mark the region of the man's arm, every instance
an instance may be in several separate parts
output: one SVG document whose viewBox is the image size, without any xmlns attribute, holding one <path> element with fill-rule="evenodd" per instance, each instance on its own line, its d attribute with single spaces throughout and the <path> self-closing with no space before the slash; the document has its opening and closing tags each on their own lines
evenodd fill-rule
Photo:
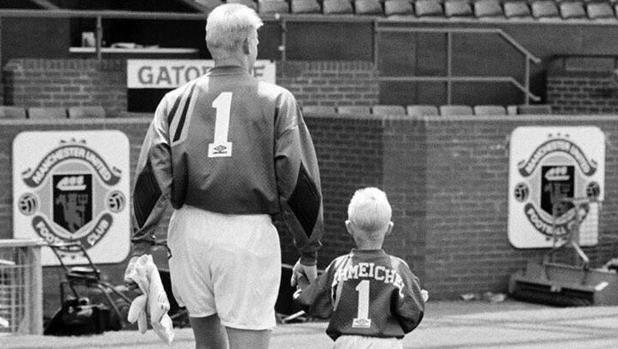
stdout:
<svg viewBox="0 0 618 349">
<path fill-rule="evenodd" d="M 158 106 L 143 143 L 136 170 L 135 183 L 132 197 L 133 203 L 133 223 L 134 229 L 131 239 L 133 245 L 132 256 L 138 256 L 149 252 L 155 241 L 155 232 L 167 207 L 167 200 L 171 188 L 172 176 L 171 150 L 169 144 L 166 103 L 164 99 Z"/>
<path fill-rule="evenodd" d="M 317 262 L 317 252 L 321 245 L 320 240 L 323 233 L 323 217 L 322 196 L 317 159 L 312 139 L 302 117 L 301 111 L 292 95 L 288 92 L 282 96 L 279 102 L 277 121 L 277 134 L 275 156 L 277 183 L 280 196 L 282 215 L 292 235 L 295 244 L 301 255 L 299 264 L 305 266 L 315 266 Z"/>
</svg>

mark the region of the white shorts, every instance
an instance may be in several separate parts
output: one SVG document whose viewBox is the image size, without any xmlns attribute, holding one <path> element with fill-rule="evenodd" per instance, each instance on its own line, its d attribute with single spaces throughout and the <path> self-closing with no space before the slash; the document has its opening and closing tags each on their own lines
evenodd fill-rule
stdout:
<svg viewBox="0 0 618 349">
<path fill-rule="evenodd" d="M 342 335 L 335 341 L 333 349 L 403 349 L 402 340 L 395 338 L 385 338 L 373 337 L 350 335 Z"/>
<path fill-rule="evenodd" d="M 168 244 L 171 254 L 169 265 L 173 293 L 179 304 L 186 306 L 191 317 L 204 317 L 217 314 L 224 326 L 241 329 L 260 330 L 273 328 L 276 324 L 274 307 L 278 296 L 281 273 L 281 254 L 278 234 L 269 215 L 227 215 L 210 212 L 186 205 L 173 213 L 170 221 L 168 235 Z"/>
</svg>

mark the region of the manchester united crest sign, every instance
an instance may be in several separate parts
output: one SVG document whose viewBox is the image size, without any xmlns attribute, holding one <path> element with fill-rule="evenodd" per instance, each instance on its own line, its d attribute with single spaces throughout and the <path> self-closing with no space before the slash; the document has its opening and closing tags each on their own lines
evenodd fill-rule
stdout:
<svg viewBox="0 0 618 349">
<path fill-rule="evenodd" d="M 129 235 L 130 211 L 128 206 L 129 190 L 129 140 L 121 131 L 29 132 L 20 133 L 13 142 L 13 167 L 14 229 L 16 238 L 40 238 L 50 243 L 78 242 L 84 246 L 95 263 L 116 263 L 125 259 L 129 250 Z M 70 264 L 85 262 L 80 251 L 67 248 L 62 251 L 63 262 Z M 52 253 L 45 248 L 42 257 L 43 265 L 54 265 L 59 263 Z"/>
<path fill-rule="evenodd" d="M 550 247 L 556 242 L 572 233 L 574 220 L 578 217 L 580 245 L 588 246 L 597 244 L 598 233 L 599 204 L 603 199 L 604 192 L 605 138 L 604 134 L 598 127 L 519 127 L 512 132 L 510 145 L 508 237 L 512 245 L 518 248 L 533 248 Z"/>
</svg>

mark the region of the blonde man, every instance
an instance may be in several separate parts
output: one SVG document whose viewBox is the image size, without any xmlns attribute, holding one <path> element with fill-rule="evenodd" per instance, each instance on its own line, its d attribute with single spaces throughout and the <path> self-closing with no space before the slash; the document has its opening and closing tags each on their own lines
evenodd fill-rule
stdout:
<svg viewBox="0 0 618 349">
<path fill-rule="evenodd" d="M 276 215 L 288 217 L 296 245 L 301 256 L 294 269 L 294 277 L 301 275 L 312 280 L 317 276 L 316 258 L 322 232 L 322 202 L 318 166 L 312 141 L 294 96 L 285 88 L 256 80 L 250 73 L 258 55 L 258 31 L 263 22 L 253 10 L 241 4 L 222 4 L 208 15 L 206 27 L 206 43 L 216 65 L 203 76 L 167 94 L 159 104 L 144 143 L 138 164 L 133 200 L 137 230 L 132 236 L 134 256 L 148 253 L 167 201 L 171 202 L 174 211 L 169 225 L 168 243 L 171 253 L 169 264 L 173 292 L 178 302 L 188 309 L 197 349 L 214 348 L 268 348 L 271 328 L 275 325 L 274 309 L 281 273 L 281 255 L 278 235 L 271 219 Z M 132 258 L 126 270 L 131 269 Z"/>
<path fill-rule="evenodd" d="M 350 253 L 336 258 L 316 281 L 310 285 L 300 283 L 301 289 L 295 296 L 300 303 L 309 307 L 308 312 L 315 316 L 330 319 L 326 333 L 335 341 L 334 349 L 391 349 L 402 348 L 401 338 L 418 326 L 424 316 L 424 302 L 428 296 L 426 292 L 420 288 L 418 279 L 411 271 L 406 263 L 399 258 L 386 254 L 382 247 L 384 239 L 392 230 L 394 224 L 391 220 L 392 210 L 385 193 L 377 188 L 370 187 L 356 191 L 348 206 L 348 220 L 344 223 L 348 232 L 354 239 L 356 246 Z"/>
</svg>

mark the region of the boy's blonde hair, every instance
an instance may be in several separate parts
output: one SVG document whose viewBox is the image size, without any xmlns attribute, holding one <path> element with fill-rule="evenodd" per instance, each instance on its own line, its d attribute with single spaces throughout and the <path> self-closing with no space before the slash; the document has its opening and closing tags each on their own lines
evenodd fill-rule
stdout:
<svg viewBox="0 0 618 349">
<path fill-rule="evenodd" d="M 214 49 L 228 51 L 233 51 L 241 47 L 244 40 L 248 38 L 251 32 L 260 28 L 263 24 L 261 19 L 253 9 L 241 4 L 232 3 L 230 4 L 223 4 L 218 6 L 211 11 L 207 18 L 206 29 L 206 42 L 209 49 Z"/>
<path fill-rule="evenodd" d="M 380 237 L 385 232 L 388 225 L 391 221 L 392 213 L 392 209 L 385 193 L 380 189 L 373 187 L 367 187 L 356 191 L 353 196 L 348 206 L 348 220 L 358 229 L 367 235 L 367 239 L 374 240 Z"/>
</svg>

